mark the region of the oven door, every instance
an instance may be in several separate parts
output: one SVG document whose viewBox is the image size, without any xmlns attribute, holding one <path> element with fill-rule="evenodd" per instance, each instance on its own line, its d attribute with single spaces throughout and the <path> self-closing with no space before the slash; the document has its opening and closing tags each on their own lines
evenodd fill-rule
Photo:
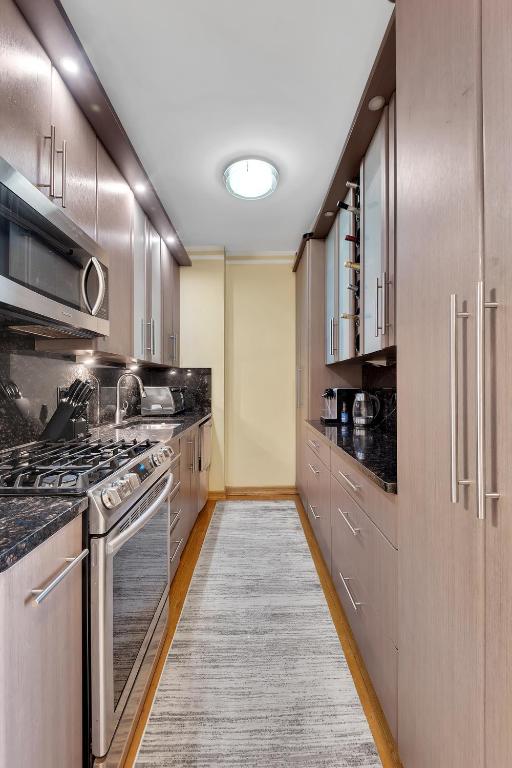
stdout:
<svg viewBox="0 0 512 768">
<path fill-rule="evenodd" d="M 172 474 L 168 474 L 154 485 L 151 489 L 116 525 L 105 537 L 91 538 L 91 694 L 92 716 L 92 750 L 95 757 L 103 757 L 107 752 L 124 709 L 161 613 L 167 600 L 170 583 L 169 550 L 170 503 L 169 495 L 173 482 Z"/>
</svg>

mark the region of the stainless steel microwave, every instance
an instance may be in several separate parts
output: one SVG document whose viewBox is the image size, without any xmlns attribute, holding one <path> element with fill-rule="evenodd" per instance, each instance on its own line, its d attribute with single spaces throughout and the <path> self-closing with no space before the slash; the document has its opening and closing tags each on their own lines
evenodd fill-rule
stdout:
<svg viewBox="0 0 512 768">
<path fill-rule="evenodd" d="M 39 335 L 76 337 L 90 337 L 109 334 L 108 270 L 105 255 L 96 242 L 71 221 L 65 213 L 9 164 L 0 157 L 0 314 L 10 327 Z"/>
</svg>

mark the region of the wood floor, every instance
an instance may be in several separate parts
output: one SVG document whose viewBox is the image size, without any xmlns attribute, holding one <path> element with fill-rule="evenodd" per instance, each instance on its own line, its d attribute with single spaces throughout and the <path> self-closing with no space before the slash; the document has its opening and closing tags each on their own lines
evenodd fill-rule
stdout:
<svg viewBox="0 0 512 768">
<path fill-rule="evenodd" d="M 321 555 L 305 512 L 298 496 L 287 494 L 275 494 L 274 499 L 290 499 L 295 501 L 304 531 L 336 630 L 381 759 L 384 768 L 401 768 L 396 747 L 361 657 L 327 569 Z M 182 555 L 179 567 L 171 586 L 169 597 L 170 602 L 169 619 L 166 638 L 131 745 L 123 768 L 133 768 L 138 749 L 151 709 L 162 671 L 183 607 L 187 593 L 203 542 L 215 509 L 216 499 L 210 499 L 198 517 Z M 249 500 L 244 493 L 242 500 Z M 258 499 L 256 492 L 252 498 Z"/>
</svg>

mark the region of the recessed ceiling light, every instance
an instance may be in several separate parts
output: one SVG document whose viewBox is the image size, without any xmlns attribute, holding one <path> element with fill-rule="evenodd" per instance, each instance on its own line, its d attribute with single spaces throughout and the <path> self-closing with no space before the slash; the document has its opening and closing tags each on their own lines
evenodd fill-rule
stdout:
<svg viewBox="0 0 512 768">
<path fill-rule="evenodd" d="M 166 239 L 166 242 L 170 244 L 175 243 L 176 239 L 176 237 L 172 235 L 168 235 Z"/>
<path fill-rule="evenodd" d="M 66 57 L 61 60 L 61 65 L 64 70 L 71 74 L 77 74 L 79 71 L 79 67 L 77 63 L 73 58 Z"/>
<path fill-rule="evenodd" d="M 375 96 L 369 101 L 368 106 L 369 111 L 378 111 L 383 108 L 386 102 L 385 98 L 382 96 Z"/>
<path fill-rule="evenodd" d="M 140 193 L 144 193 L 146 189 L 146 188 L 145 184 L 141 183 L 136 183 L 134 187 L 135 192 Z"/>
<path fill-rule="evenodd" d="M 335 214 L 335 212 L 331 211 L 326 211 L 324 215 L 326 217 L 333 217 Z"/>
<path fill-rule="evenodd" d="M 248 158 L 234 162 L 227 167 L 224 173 L 224 179 L 226 187 L 229 193 L 236 197 L 244 199 L 262 199 L 272 194 L 277 187 L 279 176 L 277 169 L 269 162 L 254 158 Z"/>
</svg>

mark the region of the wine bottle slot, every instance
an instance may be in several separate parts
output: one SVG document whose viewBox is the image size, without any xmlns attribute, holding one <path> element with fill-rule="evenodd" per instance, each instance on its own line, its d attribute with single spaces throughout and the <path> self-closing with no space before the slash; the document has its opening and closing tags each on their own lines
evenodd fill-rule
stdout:
<svg viewBox="0 0 512 768">
<path fill-rule="evenodd" d="M 346 187 L 350 189 L 359 189 L 359 184 L 355 182 L 349 181 L 346 182 Z"/>
<path fill-rule="evenodd" d="M 348 268 L 359 271 L 360 269 L 360 264 L 355 262 L 349 261 L 345 261 L 344 265 L 347 269 Z"/>
<path fill-rule="evenodd" d="M 337 207 L 345 210 L 358 216 L 360 215 L 360 209 L 350 205 L 343 201 L 339 201 L 337 204 Z"/>
</svg>

